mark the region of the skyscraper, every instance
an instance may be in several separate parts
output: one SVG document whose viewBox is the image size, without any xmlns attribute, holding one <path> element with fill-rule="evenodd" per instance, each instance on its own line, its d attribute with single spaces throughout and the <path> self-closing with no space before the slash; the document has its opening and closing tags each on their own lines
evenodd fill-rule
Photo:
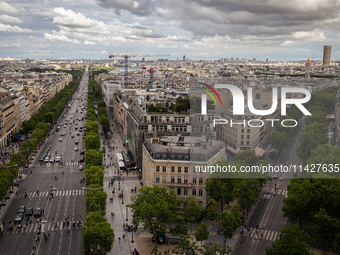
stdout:
<svg viewBox="0 0 340 255">
<path fill-rule="evenodd" d="M 324 48 L 323 61 L 323 65 L 330 65 L 331 61 L 331 50 L 332 46 L 330 45 L 325 45 Z"/>
<path fill-rule="evenodd" d="M 183 57 L 183 62 L 185 62 L 186 58 L 184 54 Z"/>
</svg>

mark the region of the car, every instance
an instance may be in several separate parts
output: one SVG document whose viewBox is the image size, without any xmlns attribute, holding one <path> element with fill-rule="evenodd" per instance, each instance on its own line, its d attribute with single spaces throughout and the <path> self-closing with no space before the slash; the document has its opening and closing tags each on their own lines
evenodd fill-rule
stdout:
<svg viewBox="0 0 340 255">
<path fill-rule="evenodd" d="M 85 151 L 83 149 L 80 153 L 81 155 L 85 155 Z"/>
<path fill-rule="evenodd" d="M 85 139 L 85 136 L 83 136 L 82 139 Z"/>
<path fill-rule="evenodd" d="M 45 161 L 44 160 L 44 157 L 42 157 L 38 160 L 41 162 Z"/>
<path fill-rule="evenodd" d="M 84 155 L 81 155 L 80 160 L 80 162 L 84 162 Z"/>
<path fill-rule="evenodd" d="M 77 133 L 77 136 L 80 136 L 80 133 Z"/>
<path fill-rule="evenodd" d="M 76 130 L 79 128 L 75 127 L 75 131 Z"/>
<path fill-rule="evenodd" d="M 18 210 L 17 214 L 18 213 L 25 213 L 26 209 L 26 207 L 25 206 L 21 206 Z"/>
<path fill-rule="evenodd" d="M 60 126 L 58 126 L 57 129 L 60 129 Z"/>
<path fill-rule="evenodd" d="M 66 125 L 64 125 L 64 128 L 66 128 Z"/>
<path fill-rule="evenodd" d="M 59 141 L 60 142 L 64 141 L 63 140 L 60 136 Z"/>
<path fill-rule="evenodd" d="M 278 174 L 275 173 L 275 175 L 274 173 L 272 178 L 274 179 L 278 179 Z"/>
<path fill-rule="evenodd" d="M 78 141 L 75 141 L 75 145 L 78 145 Z"/>
<path fill-rule="evenodd" d="M 60 161 L 60 157 L 58 155 L 56 158 L 56 162 L 59 162 Z"/>
<path fill-rule="evenodd" d="M 71 138 L 74 138 L 74 134 L 73 135 L 72 133 Z"/>
<path fill-rule="evenodd" d="M 78 151 L 78 147 L 74 147 L 76 148 L 73 150 Z"/>
<path fill-rule="evenodd" d="M 64 133 L 61 133 L 61 136 L 64 136 Z"/>
<path fill-rule="evenodd" d="M 75 124 L 78 125 L 77 121 Z"/>
<path fill-rule="evenodd" d="M 41 207 L 37 207 L 35 210 L 34 215 L 36 217 L 40 217 L 42 215 L 42 211 Z"/>
<path fill-rule="evenodd" d="M 21 213 L 17 214 L 17 215 L 14 221 L 15 221 L 15 224 L 18 223 L 20 224 L 23 218 L 24 214 L 22 213 Z"/>
<path fill-rule="evenodd" d="M 33 215 L 33 208 L 32 207 L 28 207 L 26 211 L 26 216 L 30 216 Z"/>
<path fill-rule="evenodd" d="M 52 156 L 50 159 L 50 162 L 54 162 L 54 158 Z"/>
<path fill-rule="evenodd" d="M 49 154 L 46 156 L 50 158 L 51 156 L 51 154 Z"/>
<path fill-rule="evenodd" d="M 45 163 L 48 163 L 49 162 L 49 158 L 47 156 L 44 160 Z"/>
<path fill-rule="evenodd" d="M 79 168 L 79 170 L 83 170 L 84 169 L 83 165 L 80 165 Z"/>
</svg>

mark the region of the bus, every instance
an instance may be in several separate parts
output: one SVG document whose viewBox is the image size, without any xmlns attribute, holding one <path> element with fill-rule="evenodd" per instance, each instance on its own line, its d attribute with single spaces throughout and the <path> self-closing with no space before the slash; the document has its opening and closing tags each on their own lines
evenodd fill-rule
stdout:
<svg viewBox="0 0 340 255">
<path fill-rule="evenodd" d="M 122 161 L 118 161 L 118 167 L 119 173 L 121 176 L 122 172 L 124 172 L 126 168 L 124 162 Z"/>
<path fill-rule="evenodd" d="M 121 153 L 117 153 L 116 156 L 117 157 L 117 161 L 123 161 L 123 157 Z"/>
<path fill-rule="evenodd" d="M 126 168 L 130 168 L 134 166 L 132 162 L 130 160 L 127 154 L 128 153 L 123 153 L 123 160 L 126 166 Z"/>
</svg>

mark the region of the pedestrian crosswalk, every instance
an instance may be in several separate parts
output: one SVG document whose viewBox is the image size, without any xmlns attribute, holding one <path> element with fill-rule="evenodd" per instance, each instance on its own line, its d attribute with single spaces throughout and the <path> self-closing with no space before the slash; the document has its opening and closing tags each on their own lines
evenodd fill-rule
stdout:
<svg viewBox="0 0 340 255">
<path fill-rule="evenodd" d="M 278 238 L 279 238 L 280 232 L 276 231 L 267 230 L 263 229 L 249 228 L 250 231 L 247 234 L 247 231 L 244 232 L 244 236 L 250 237 L 253 238 L 265 240 L 274 241 Z"/>
<path fill-rule="evenodd" d="M 53 197 L 64 196 L 70 196 L 85 195 L 85 190 L 65 190 L 63 191 L 53 191 Z M 28 192 L 27 195 L 28 198 L 39 197 L 48 197 L 50 191 L 42 191 L 44 192 L 39 192 L 39 196 L 36 192 Z M 18 198 L 24 198 L 25 194 L 26 193 L 22 193 L 18 195 Z"/>
<path fill-rule="evenodd" d="M 80 164 L 82 164 L 82 162 L 74 161 L 76 162 L 67 162 L 62 164 L 58 162 L 54 163 L 41 163 L 31 164 L 29 165 L 30 169 L 32 167 L 38 168 L 36 167 L 43 167 L 60 166 L 76 166 Z"/>
<path fill-rule="evenodd" d="M 35 223 L 29 224 L 28 222 L 28 225 L 24 224 L 20 229 L 17 228 L 18 224 L 14 230 L 7 230 L 7 227 L 4 231 L 5 234 L 10 234 L 29 233 L 37 233 L 39 230 L 39 223 Z M 41 232 L 43 233 L 47 233 L 51 231 L 62 231 L 62 230 L 66 231 L 66 225 L 63 224 L 63 221 L 57 222 L 53 224 L 53 222 L 45 222 L 43 221 L 41 225 Z M 70 231 L 83 228 L 82 227 L 82 225 L 76 223 L 74 228 L 73 229 L 72 224 L 73 221 L 71 219 L 69 230 L 70 228 Z M 34 220 L 34 218 L 31 219 Z"/>
<path fill-rule="evenodd" d="M 273 194 L 276 192 L 277 195 L 284 195 L 282 196 L 288 195 L 288 191 L 285 189 L 282 190 L 282 189 L 277 188 L 275 192 L 275 188 L 274 188 L 270 190 L 269 191 L 270 193 Z M 265 190 L 264 188 L 264 190 L 268 192 L 268 191 L 268 190 Z"/>
</svg>

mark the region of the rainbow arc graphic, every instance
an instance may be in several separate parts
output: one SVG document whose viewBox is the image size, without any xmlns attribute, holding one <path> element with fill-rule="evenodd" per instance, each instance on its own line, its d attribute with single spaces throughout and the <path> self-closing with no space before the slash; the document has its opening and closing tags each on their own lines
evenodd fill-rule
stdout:
<svg viewBox="0 0 340 255">
<path fill-rule="evenodd" d="M 222 107 L 222 102 L 220 97 L 216 90 L 211 86 L 207 84 L 199 82 L 198 83 L 205 86 L 211 90 L 217 97 L 218 98 L 221 105 Z M 217 107 L 216 99 L 215 101 L 215 99 L 211 92 L 204 88 L 199 87 L 199 89 L 205 92 L 211 97 Z"/>
</svg>

